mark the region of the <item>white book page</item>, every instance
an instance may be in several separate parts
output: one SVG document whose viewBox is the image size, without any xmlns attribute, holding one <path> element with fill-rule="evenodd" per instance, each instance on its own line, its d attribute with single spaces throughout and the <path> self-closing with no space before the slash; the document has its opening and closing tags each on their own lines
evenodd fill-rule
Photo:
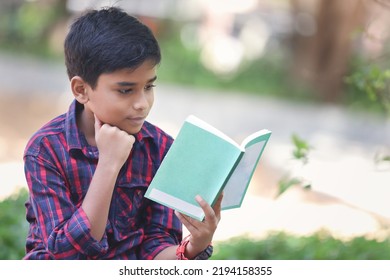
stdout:
<svg viewBox="0 0 390 280">
<path fill-rule="evenodd" d="M 149 198 L 157 201 L 162 204 L 174 209 L 177 209 L 179 212 L 184 213 L 193 217 L 196 218 L 201 221 L 204 217 L 204 213 L 201 207 L 200 206 L 196 206 L 185 201 L 177 198 L 171 195 L 161 191 L 157 189 L 152 189 L 152 190 L 149 194 Z"/>
<path fill-rule="evenodd" d="M 202 120 L 192 115 L 188 116 L 190 117 L 187 117 L 186 121 L 207 131 L 223 139 L 237 147 L 237 148 L 242 149 L 240 145 L 238 145 L 235 141 L 225 134 L 216 128 Z"/>
<path fill-rule="evenodd" d="M 257 164 L 260 154 L 266 143 L 266 141 L 262 141 L 248 147 L 241 160 L 225 186 L 224 191 L 224 196 L 222 202 L 222 209 L 235 208 L 241 206 L 241 204 L 248 187 L 255 168 Z"/>
</svg>

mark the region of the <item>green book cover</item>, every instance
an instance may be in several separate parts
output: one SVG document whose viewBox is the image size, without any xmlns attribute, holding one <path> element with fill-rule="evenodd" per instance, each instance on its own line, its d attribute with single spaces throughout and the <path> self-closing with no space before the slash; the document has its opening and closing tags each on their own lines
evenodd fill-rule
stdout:
<svg viewBox="0 0 390 280">
<path fill-rule="evenodd" d="M 220 192 L 224 189 L 223 209 L 240 207 L 251 178 L 271 133 L 268 129 L 250 135 L 241 146 L 212 126 L 196 117 L 191 115 L 185 121 L 171 147 L 156 173 L 146 193 L 145 197 L 199 220 L 204 218 L 203 211 L 195 200 L 195 196 L 199 195 L 212 206 Z"/>
</svg>

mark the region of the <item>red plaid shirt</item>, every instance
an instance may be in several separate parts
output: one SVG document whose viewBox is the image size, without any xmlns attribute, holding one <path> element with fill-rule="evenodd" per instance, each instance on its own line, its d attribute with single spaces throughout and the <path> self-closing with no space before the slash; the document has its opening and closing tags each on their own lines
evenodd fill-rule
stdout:
<svg viewBox="0 0 390 280">
<path fill-rule="evenodd" d="M 144 198 L 144 194 L 162 160 L 174 140 L 158 128 L 146 122 L 136 137 L 130 156 L 118 175 L 113 195 L 105 232 L 101 242 L 91 237 L 89 221 L 81 206 L 87 191 L 98 162 L 98 151 L 96 147 L 90 146 L 76 125 L 76 111 L 80 110 L 78 102 L 73 101 L 68 112 L 56 118 L 40 129 L 31 139 L 27 145 L 24 156 L 25 172 L 30 194 L 26 207 L 26 218 L 30 225 L 26 243 L 26 252 L 25 259 L 152 259 L 165 248 L 179 243 L 182 237 L 181 224 L 172 210 Z"/>
</svg>

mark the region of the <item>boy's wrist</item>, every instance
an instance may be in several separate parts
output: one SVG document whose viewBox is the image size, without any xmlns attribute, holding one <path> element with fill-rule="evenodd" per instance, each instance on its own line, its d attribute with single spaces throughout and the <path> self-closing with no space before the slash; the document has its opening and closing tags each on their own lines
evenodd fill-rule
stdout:
<svg viewBox="0 0 390 280">
<path fill-rule="evenodd" d="M 202 250 L 198 250 L 194 249 L 194 247 L 190 242 L 190 235 L 185 238 L 182 241 L 178 247 L 176 251 L 176 256 L 178 260 L 205 260 L 211 257 L 211 256 L 213 252 L 213 247 L 210 243 L 206 248 Z"/>
<path fill-rule="evenodd" d="M 99 155 L 98 164 L 100 167 L 105 169 L 108 171 L 118 172 L 121 168 L 123 165 L 123 163 L 119 163 L 116 159 L 109 156 Z"/>
</svg>

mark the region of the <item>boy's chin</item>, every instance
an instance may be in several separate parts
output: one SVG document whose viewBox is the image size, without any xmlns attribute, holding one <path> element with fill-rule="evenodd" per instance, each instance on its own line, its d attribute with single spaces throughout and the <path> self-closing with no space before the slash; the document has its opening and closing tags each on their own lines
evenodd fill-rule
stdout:
<svg viewBox="0 0 390 280">
<path fill-rule="evenodd" d="M 131 135 L 135 135 L 135 134 L 139 133 L 142 128 L 142 124 L 141 126 L 133 127 L 129 127 L 125 129 L 122 129 L 126 132 Z"/>
<path fill-rule="evenodd" d="M 121 128 L 121 129 L 125 131 L 129 134 L 133 134 L 132 135 L 137 133 L 141 130 L 143 125 L 144 125 L 145 119 L 134 120 L 130 119 L 129 120 L 125 120 L 127 121 L 121 124 L 125 127 Z"/>
</svg>

